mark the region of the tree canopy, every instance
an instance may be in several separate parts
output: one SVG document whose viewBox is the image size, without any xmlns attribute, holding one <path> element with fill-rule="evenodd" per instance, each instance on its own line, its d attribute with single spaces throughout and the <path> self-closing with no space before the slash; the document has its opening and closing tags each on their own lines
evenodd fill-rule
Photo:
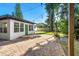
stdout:
<svg viewBox="0 0 79 59">
<path fill-rule="evenodd" d="M 18 2 L 16 5 L 15 12 L 15 16 L 21 19 L 23 19 L 23 17 L 20 4 Z"/>
<path fill-rule="evenodd" d="M 50 31 L 59 31 L 63 33 L 67 33 L 68 31 L 68 4 L 58 3 L 49 3 L 51 4 L 47 3 L 46 6 L 46 8 L 45 8 L 47 12 L 48 16 L 48 20 L 47 18 L 46 22 L 48 25 L 50 29 Z M 58 20 L 59 20 L 59 21 L 58 22 Z"/>
<path fill-rule="evenodd" d="M 46 21 L 49 26 L 49 30 L 52 31 L 54 31 L 54 22 L 55 18 L 54 20 L 55 9 L 59 7 L 57 6 L 60 4 L 53 3 L 49 3 L 51 4 L 47 3 L 46 6 L 46 8 L 45 8 L 48 14 L 48 19 Z"/>
</svg>

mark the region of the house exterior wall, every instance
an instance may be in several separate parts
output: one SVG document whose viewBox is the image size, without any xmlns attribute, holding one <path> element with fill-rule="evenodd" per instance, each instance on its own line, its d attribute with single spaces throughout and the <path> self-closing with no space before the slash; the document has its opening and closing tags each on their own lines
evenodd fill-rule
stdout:
<svg viewBox="0 0 79 59">
<path fill-rule="evenodd" d="M 24 23 L 19 21 L 14 20 L 10 20 L 10 40 L 12 40 L 24 35 L 25 35 L 25 29 L 24 30 L 23 32 L 14 32 L 14 22 L 20 23 Z M 25 26 L 23 27 L 25 28 Z"/>
<path fill-rule="evenodd" d="M 35 32 L 33 31 L 35 30 L 29 31 L 29 25 L 34 25 L 32 24 L 31 24 L 19 21 L 10 19 L 11 20 L 4 19 L 6 20 L 0 20 L 0 23 L 5 22 L 6 22 L 8 26 L 7 27 L 7 33 L 0 33 L 0 38 L 2 39 L 13 40 L 22 36 L 25 35 L 25 25 L 28 25 L 28 34 L 31 34 Z M 14 32 L 14 22 L 18 23 L 21 24 L 19 23 L 24 23 L 24 31 L 22 32 Z M 34 29 L 34 27 L 32 28 Z"/>
<path fill-rule="evenodd" d="M 25 35 L 25 25 L 28 25 L 28 34 L 31 34 L 35 31 L 29 31 L 29 25 L 31 24 L 23 22 L 14 20 L 10 20 L 10 40 L 13 40 L 24 35 Z M 14 22 L 20 23 L 24 23 L 24 31 L 22 32 L 14 32 Z M 32 23 L 32 25 L 33 25 L 33 24 Z"/>
<path fill-rule="evenodd" d="M 34 25 L 32 24 L 28 24 L 28 34 L 33 34 L 35 32 L 34 29 Z M 29 25 L 33 25 L 33 30 L 29 31 Z"/>
<path fill-rule="evenodd" d="M 7 33 L 0 33 L 0 39 L 8 39 L 9 41 L 10 37 L 10 20 L 0 20 L 0 23 L 2 23 L 6 22 L 8 27 L 7 28 Z"/>
</svg>

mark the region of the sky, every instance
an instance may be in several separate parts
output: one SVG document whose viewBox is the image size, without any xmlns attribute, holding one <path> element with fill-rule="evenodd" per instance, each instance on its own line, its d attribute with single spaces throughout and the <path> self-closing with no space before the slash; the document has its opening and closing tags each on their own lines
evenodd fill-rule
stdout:
<svg viewBox="0 0 79 59">
<path fill-rule="evenodd" d="M 41 3 L 21 3 L 21 9 L 24 19 L 27 20 L 37 23 L 42 23 L 40 22 L 44 23 L 47 18 L 47 14 L 45 8 L 45 4 L 41 5 Z M 16 11 L 15 10 L 16 3 L 0 3 L 0 16 L 2 15 L 9 14 L 13 14 L 11 13 Z"/>
</svg>

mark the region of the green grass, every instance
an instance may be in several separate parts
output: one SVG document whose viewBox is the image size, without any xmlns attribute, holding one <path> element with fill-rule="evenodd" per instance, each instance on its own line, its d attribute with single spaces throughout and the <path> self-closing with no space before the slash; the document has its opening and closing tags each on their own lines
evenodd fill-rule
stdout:
<svg viewBox="0 0 79 59">
<path fill-rule="evenodd" d="M 76 40 L 74 40 L 74 47 L 75 51 L 74 49 L 75 53 L 75 56 L 79 56 L 79 42 Z M 68 52 L 68 45 L 64 42 L 60 42 L 60 43 L 66 54 L 67 56 Z"/>
<path fill-rule="evenodd" d="M 68 47 L 66 43 L 64 42 L 60 42 L 61 45 L 66 55 L 68 55 Z"/>
<path fill-rule="evenodd" d="M 39 32 L 35 32 L 35 34 L 40 34 L 40 35 L 44 34 L 49 35 L 54 35 L 54 33 L 57 33 L 55 32 L 49 32 L 41 31 L 37 31 Z M 65 34 L 57 32 L 61 38 L 65 36 Z"/>
<path fill-rule="evenodd" d="M 78 56 L 79 56 L 79 43 L 76 39 L 75 42 L 75 47 L 74 45 L 75 49 L 75 55 Z"/>
<path fill-rule="evenodd" d="M 47 32 L 43 31 L 34 32 L 37 34 L 42 34 L 53 35 L 55 33 L 51 32 Z"/>
</svg>

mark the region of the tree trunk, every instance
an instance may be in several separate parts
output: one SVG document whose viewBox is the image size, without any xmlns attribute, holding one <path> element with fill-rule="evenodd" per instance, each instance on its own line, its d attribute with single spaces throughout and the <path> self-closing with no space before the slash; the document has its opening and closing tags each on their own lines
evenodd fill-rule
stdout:
<svg viewBox="0 0 79 59">
<path fill-rule="evenodd" d="M 53 31 L 53 21 L 54 23 L 53 19 L 54 13 L 53 15 L 54 11 L 50 8 L 49 18 L 50 24 L 50 31 Z"/>
<path fill-rule="evenodd" d="M 73 56 L 74 56 L 74 4 L 72 3 L 70 3 L 70 18 L 68 23 L 69 25 L 68 32 L 69 30 L 68 35 L 68 55 Z"/>
</svg>

